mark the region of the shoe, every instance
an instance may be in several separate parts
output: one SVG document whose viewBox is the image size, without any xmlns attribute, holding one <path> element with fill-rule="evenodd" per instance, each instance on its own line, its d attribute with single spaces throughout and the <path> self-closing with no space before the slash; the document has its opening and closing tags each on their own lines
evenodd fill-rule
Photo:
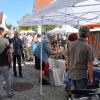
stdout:
<svg viewBox="0 0 100 100">
<path fill-rule="evenodd" d="M 22 78 L 23 77 L 20 73 L 19 77 Z"/>
<path fill-rule="evenodd" d="M 23 64 L 25 64 L 25 61 L 23 61 Z"/>
<path fill-rule="evenodd" d="M 50 84 L 47 80 L 43 79 L 42 80 L 42 85 L 50 85 Z"/>
<path fill-rule="evenodd" d="M 8 98 L 12 98 L 15 94 L 13 93 L 9 93 L 8 96 Z"/>
<path fill-rule="evenodd" d="M 23 77 L 21 69 L 19 69 L 19 77 L 22 78 Z"/>
<path fill-rule="evenodd" d="M 13 74 L 14 74 L 14 77 L 17 77 L 17 72 L 15 70 Z"/>
<path fill-rule="evenodd" d="M 43 79 L 42 80 L 42 85 L 50 85 L 50 84 L 47 80 Z M 39 82 L 40 84 L 40 80 L 39 78 Z"/>
<path fill-rule="evenodd" d="M 14 77 L 17 77 L 17 74 L 14 74 Z"/>
</svg>

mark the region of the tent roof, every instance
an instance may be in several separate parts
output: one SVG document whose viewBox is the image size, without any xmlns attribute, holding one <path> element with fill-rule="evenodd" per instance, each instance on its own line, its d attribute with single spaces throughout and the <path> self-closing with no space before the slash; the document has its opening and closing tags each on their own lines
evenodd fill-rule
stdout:
<svg viewBox="0 0 100 100">
<path fill-rule="evenodd" d="M 34 18 L 34 16 L 37 16 L 39 17 L 43 16 L 45 18 L 52 19 L 50 20 L 55 19 L 53 20 L 57 19 L 62 21 L 62 23 L 67 24 L 65 23 L 73 25 L 74 24 L 80 24 L 89 23 L 100 22 L 100 9 L 99 11 L 100 7 L 100 0 L 73 0 L 75 1 L 71 0 L 67 1 L 68 0 L 57 0 L 52 4 L 50 5 L 38 12 L 32 14 Z"/>
<path fill-rule="evenodd" d="M 57 27 L 58 28 L 54 28 L 53 30 L 46 32 L 49 33 L 60 33 L 62 32 L 59 30 L 63 30 L 61 29 Z"/>
<path fill-rule="evenodd" d="M 90 29 L 91 32 L 94 32 L 99 31 L 100 33 L 100 27 L 98 28 Z"/>
<path fill-rule="evenodd" d="M 32 14 L 24 18 L 19 22 L 19 26 L 25 26 L 42 25 L 64 25 L 62 24 L 77 25 L 87 23 L 93 23 L 100 22 L 100 16 L 99 18 L 100 13 L 99 8 L 100 10 L 100 1 L 92 0 L 73 0 L 75 1 L 71 0 L 70 1 L 64 0 L 56 0 L 55 2 L 46 7 L 40 11 L 35 12 Z M 83 2 L 80 1 L 85 1 Z"/>
<path fill-rule="evenodd" d="M 66 32 L 70 32 L 68 33 L 73 32 L 78 33 L 78 29 L 75 28 L 69 25 L 65 25 L 67 26 L 64 28 L 66 28 Z"/>
<path fill-rule="evenodd" d="M 47 15 L 47 14 L 55 12 L 63 8 L 67 7 L 71 7 L 80 2 L 87 1 L 85 0 L 54 0 L 56 1 L 52 3 L 48 5 L 48 6 L 41 10 L 36 12 L 32 12 L 34 13 L 31 15 L 41 17 Z"/>
<path fill-rule="evenodd" d="M 68 8 L 66 9 L 62 9 L 60 8 L 64 8 L 68 6 L 73 6 L 77 3 L 81 2 L 82 1 L 86 1 L 84 0 L 68 0 L 70 1 L 66 0 L 56 0 L 56 1 L 52 3 L 43 9 L 39 11 L 33 12 L 34 13 L 30 15 L 28 16 L 27 16 L 21 20 L 20 19 L 19 26 L 24 26 L 39 25 L 61 25 L 69 22 L 69 24 L 77 23 L 77 19 L 76 21 L 75 19 L 73 23 L 73 15 L 70 15 L 72 16 L 68 15 L 67 17 L 66 12 L 66 11 L 71 12 L 72 12 L 72 10 Z M 68 21 L 67 19 L 66 21 L 67 18 L 68 17 Z M 70 16 L 69 18 L 68 16 Z M 43 21 L 44 19 L 44 23 Z"/>
<path fill-rule="evenodd" d="M 37 18 L 39 19 L 35 18 L 33 20 L 30 16 L 29 18 L 25 18 L 19 21 L 19 26 L 29 26 L 42 25 L 62 25 L 63 23 L 63 21 L 52 19 L 43 19 Z"/>
<path fill-rule="evenodd" d="M 88 22 L 89 23 L 93 23 L 100 22 L 100 16 L 99 18 L 100 14 L 100 9 L 99 11 L 100 7 L 100 1 L 99 0 L 95 1 L 97 0 L 86 0 L 88 1 L 81 2 L 75 5 L 76 6 L 72 8 L 73 12 L 74 15 L 77 16 L 81 24 L 83 24 Z"/>
</svg>

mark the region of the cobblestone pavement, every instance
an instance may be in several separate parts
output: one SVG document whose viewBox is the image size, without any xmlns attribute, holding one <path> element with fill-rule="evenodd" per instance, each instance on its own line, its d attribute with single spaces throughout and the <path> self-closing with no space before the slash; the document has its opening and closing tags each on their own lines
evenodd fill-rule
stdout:
<svg viewBox="0 0 100 100">
<path fill-rule="evenodd" d="M 40 89 L 39 84 L 36 73 L 34 69 L 34 64 L 32 63 L 28 64 L 28 63 L 24 65 L 23 68 L 23 78 L 18 78 L 20 77 L 14 78 L 12 73 L 12 82 L 13 84 L 17 84 L 17 85 L 14 85 L 13 88 L 19 88 L 19 90 L 17 89 L 13 92 L 15 92 L 15 95 L 11 98 L 10 99 L 6 97 L 6 96 L 5 92 L 3 88 L 3 84 L 0 80 L 0 100 L 66 100 L 66 97 L 65 92 L 63 87 L 59 87 L 49 86 L 51 85 L 47 86 L 43 86 L 43 94 L 41 97 L 40 93 Z M 20 87 L 18 84 L 19 83 L 22 83 L 23 84 L 23 85 L 22 85 L 20 84 Z M 26 86 L 22 87 L 26 84 L 28 85 Z M 27 87 L 28 86 L 28 89 Z"/>
</svg>

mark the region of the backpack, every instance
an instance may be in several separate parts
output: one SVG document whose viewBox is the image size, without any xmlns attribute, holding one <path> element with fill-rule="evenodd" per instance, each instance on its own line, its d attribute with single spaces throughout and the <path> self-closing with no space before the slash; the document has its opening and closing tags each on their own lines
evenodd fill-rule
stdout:
<svg viewBox="0 0 100 100">
<path fill-rule="evenodd" d="M 36 43 L 35 41 L 32 45 L 32 49 L 33 55 L 38 45 L 37 41 Z"/>
</svg>

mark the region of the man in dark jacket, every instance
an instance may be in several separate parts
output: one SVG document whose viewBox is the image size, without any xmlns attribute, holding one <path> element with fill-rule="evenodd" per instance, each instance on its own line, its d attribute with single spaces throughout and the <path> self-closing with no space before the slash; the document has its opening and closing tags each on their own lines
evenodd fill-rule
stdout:
<svg viewBox="0 0 100 100">
<path fill-rule="evenodd" d="M 20 38 L 19 37 L 19 33 L 16 31 L 14 31 L 14 36 L 11 40 L 11 41 L 13 45 L 13 66 L 14 76 L 17 77 L 16 63 L 16 58 L 18 62 L 19 76 L 20 77 L 22 77 L 22 70 L 21 61 L 21 57 L 23 49 L 22 46 L 22 42 Z"/>
</svg>

